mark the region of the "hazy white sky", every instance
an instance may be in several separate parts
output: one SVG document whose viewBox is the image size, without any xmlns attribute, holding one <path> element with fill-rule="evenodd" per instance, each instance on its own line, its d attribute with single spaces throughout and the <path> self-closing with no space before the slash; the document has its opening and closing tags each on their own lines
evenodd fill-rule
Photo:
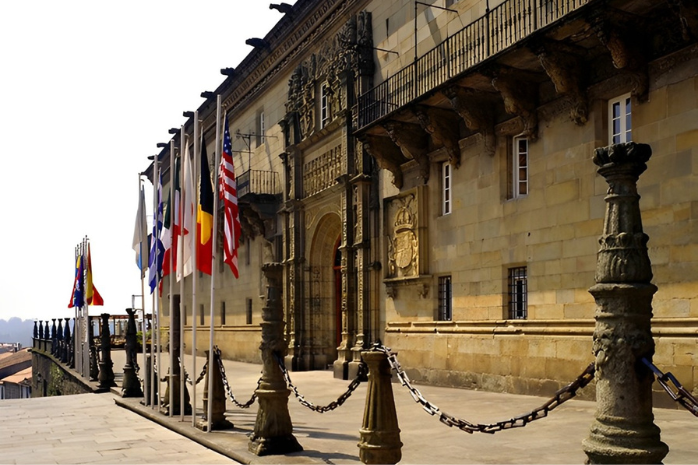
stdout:
<svg viewBox="0 0 698 465">
<path fill-rule="evenodd" d="M 67 308 L 74 278 L 74 247 L 86 234 L 91 241 L 94 282 L 106 302 L 104 307 L 91 307 L 90 314 L 121 313 L 131 305 L 132 295 L 141 293 L 139 274 L 131 244 L 138 198 L 138 174 L 148 166 L 147 156 L 157 153 L 156 143 L 169 141 L 168 129 L 184 124 L 183 110 L 195 110 L 203 101 L 200 92 L 215 89 L 224 79 L 219 69 L 236 66 L 253 49 L 244 43 L 247 38 L 264 36 L 282 16 L 264 0 L 127 0 L 116 2 L 85 0 L 23 0 L 0 2 L 0 125 L 2 164 L 0 171 L 0 242 L 3 246 L 0 286 L 0 320 L 15 316 L 25 319 L 42 319 L 73 316 L 73 311 Z M 152 196 L 147 189 L 148 216 L 152 214 Z"/>
</svg>

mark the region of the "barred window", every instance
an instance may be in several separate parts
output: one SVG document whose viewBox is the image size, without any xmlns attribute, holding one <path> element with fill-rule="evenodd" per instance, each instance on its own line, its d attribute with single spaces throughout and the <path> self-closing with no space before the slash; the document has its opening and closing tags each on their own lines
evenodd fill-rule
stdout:
<svg viewBox="0 0 698 465">
<path fill-rule="evenodd" d="M 200 325 L 204 325 L 204 306 L 202 303 L 199 308 L 199 317 L 200 319 L 199 323 Z"/>
<path fill-rule="evenodd" d="M 222 301 L 220 307 L 220 323 L 221 325 L 225 325 L 226 323 L 226 306 L 225 301 Z"/>
<path fill-rule="evenodd" d="M 440 321 L 452 321 L 452 283 L 451 276 L 439 277 L 438 284 L 438 312 L 437 319 Z"/>
<path fill-rule="evenodd" d="M 508 273 L 508 277 L 509 317 L 512 319 L 527 319 L 527 267 L 523 267 L 509 268 Z"/>
<path fill-rule="evenodd" d="M 246 298 L 246 324 L 250 325 L 251 323 L 252 325 L 252 299 L 248 298 L 247 300 Z"/>
</svg>

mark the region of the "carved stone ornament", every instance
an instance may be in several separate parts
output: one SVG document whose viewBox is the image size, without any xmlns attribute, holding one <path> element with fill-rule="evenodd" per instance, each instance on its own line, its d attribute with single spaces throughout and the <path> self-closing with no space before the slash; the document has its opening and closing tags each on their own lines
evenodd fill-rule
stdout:
<svg viewBox="0 0 698 465">
<path fill-rule="evenodd" d="M 380 168 L 386 169 L 392 173 L 394 186 L 401 190 L 403 184 L 403 174 L 401 169 L 401 165 L 408 161 L 403 155 L 400 149 L 387 137 L 375 136 L 367 134 L 363 138 L 363 147 L 376 161 Z"/>
<path fill-rule="evenodd" d="M 447 150 L 449 162 L 457 169 L 460 165 L 459 128 L 458 121 L 451 111 L 445 110 L 439 108 L 423 106 L 416 106 L 414 112 L 418 119 L 423 129 L 430 135 L 436 146 L 441 145 Z"/>
<path fill-rule="evenodd" d="M 600 10 L 598 14 L 592 18 L 591 24 L 600 41 L 609 51 L 613 64 L 616 68 L 627 72 L 631 82 L 631 94 L 640 101 L 646 101 L 649 90 L 649 84 L 648 65 L 642 47 L 643 37 L 637 32 L 643 29 L 636 19 L 624 17 L 618 14 L 605 14 Z"/>
<path fill-rule="evenodd" d="M 428 154 L 428 142 L 426 136 L 419 126 L 413 124 L 396 121 L 389 121 L 382 125 L 389 134 L 390 138 L 400 149 L 405 158 L 415 160 L 419 166 L 419 177 L 422 178 L 424 184 L 428 183 L 430 172 L 430 164 Z"/>
<path fill-rule="evenodd" d="M 388 242 L 388 278 L 413 277 L 419 275 L 419 241 L 417 233 L 417 222 L 418 218 L 417 205 L 414 193 L 391 200 L 392 223 Z"/>
<path fill-rule="evenodd" d="M 534 51 L 538 56 L 541 64 L 555 86 L 557 93 L 567 96 L 573 104 L 570 113 L 570 118 L 578 125 L 584 125 L 588 119 L 588 105 L 585 91 L 586 73 L 586 67 L 583 59 L 568 47 L 560 43 L 552 41 L 543 41 Z"/>
<path fill-rule="evenodd" d="M 461 117 L 469 129 L 480 133 L 483 138 L 485 155 L 494 156 L 496 145 L 493 108 L 493 103 L 483 96 L 481 92 L 457 86 L 450 86 L 443 91 L 444 95 L 448 98 L 453 108 Z"/>
<path fill-rule="evenodd" d="M 523 132 L 519 135 L 533 140 L 537 139 L 538 122 L 537 109 L 537 84 L 526 79 L 523 74 L 514 69 L 501 67 L 491 71 L 493 76 L 492 83 L 493 87 L 500 92 L 503 99 L 505 110 L 507 113 L 518 116 L 522 119 L 524 126 Z"/>
<path fill-rule="evenodd" d="M 326 123 L 331 121 L 349 108 L 346 92 L 339 77 L 347 72 L 354 77 L 373 74 L 374 65 L 373 58 L 370 12 L 363 11 L 355 15 L 352 15 L 337 33 L 329 40 L 322 41 L 319 50 L 312 54 L 296 67 L 289 81 L 288 99 L 286 103 L 286 114 L 298 112 L 298 118 L 301 140 L 315 133 L 318 116 L 316 114 L 317 100 L 322 97 L 319 93 L 324 83 L 326 87 L 327 108 Z"/>
<path fill-rule="evenodd" d="M 668 5 L 672 11 L 678 18 L 681 29 L 683 40 L 687 41 L 695 40 L 698 36 L 698 4 L 693 0 L 667 0 Z"/>
</svg>

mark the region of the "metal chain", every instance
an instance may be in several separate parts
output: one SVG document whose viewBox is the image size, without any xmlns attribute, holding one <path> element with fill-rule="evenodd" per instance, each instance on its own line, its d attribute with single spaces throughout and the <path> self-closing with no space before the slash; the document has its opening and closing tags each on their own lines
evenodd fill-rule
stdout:
<svg viewBox="0 0 698 465">
<path fill-rule="evenodd" d="M 248 408 L 256 401 L 257 397 L 257 391 L 259 388 L 262 380 L 261 376 L 258 381 L 255 389 L 251 398 L 247 402 L 243 404 L 237 401 L 231 389 L 226 375 L 221 356 L 221 352 L 218 346 L 214 346 L 214 352 L 218 359 L 218 364 L 224 386 L 227 395 L 230 399 L 233 404 L 242 409 Z"/>
<path fill-rule="evenodd" d="M 550 411 L 575 396 L 577 391 L 587 385 L 594 377 L 595 370 L 593 362 L 571 383 L 557 391 L 552 398 L 542 405 L 527 414 L 518 416 L 511 419 L 489 424 L 477 424 L 460 419 L 441 411 L 437 406 L 427 401 L 422 395 L 419 390 L 412 386 L 406 373 L 402 370 L 395 354 L 391 353 L 391 349 L 379 343 L 375 343 L 372 349 L 385 353 L 391 367 L 396 373 L 400 383 L 408 389 L 413 399 L 422 406 L 425 411 L 433 416 L 437 416 L 441 422 L 450 427 L 454 426 L 470 434 L 477 432 L 492 434 L 499 431 L 514 428 L 523 427 L 536 420 L 546 417 Z"/>
<path fill-rule="evenodd" d="M 345 392 L 336 400 L 325 406 L 316 406 L 307 400 L 299 393 L 297 388 L 292 382 L 287 369 L 284 364 L 283 359 L 274 352 L 274 357 L 276 358 L 285 380 L 290 389 L 293 391 L 295 396 L 302 405 L 315 412 L 322 413 L 333 410 L 342 405 L 353 393 L 362 381 L 361 380 L 366 370 L 365 364 L 361 362 L 358 368 L 358 373 Z"/>
<path fill-rule="evenodd" d="M 672 399 L 681 405 L 695 416 L 698 417 L 698 400 L 692 396 L 670 372 L 664 373 L 646 358 L 642 358 L 641 361 L 650 368 L 656 377 L 657 380 L 662 387 Z M 676 390 L 675 392 L 669 384 L 669 382 L 673 385 Z"/>
<path fill-rule="evenodd" d="M 205 377 L 208 365 L 208 360 L 207 360 L 204 365 L 200 374 L 196 381 L 197 386 L 198 385 L 204 377 Z M 188 374 L 186 370 L 186 369 L 182 363 L 180 358 L 178 358 L 178 361 L 182 367 L 183 372 L 185 377 L 185 380 L 187 384 L 192 385 L 193 383 Z"/>
</svg>

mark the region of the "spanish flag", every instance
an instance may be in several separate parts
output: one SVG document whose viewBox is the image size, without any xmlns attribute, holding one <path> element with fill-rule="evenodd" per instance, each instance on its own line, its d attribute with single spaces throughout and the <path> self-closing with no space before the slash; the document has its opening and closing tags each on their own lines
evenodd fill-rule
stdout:
<svg viewBox="0 0 698 465">
<path fill-rule="evenodd" d="M 202 272 L 211 275 L 212 273 L 212 256 L 213 210 L 214 198 L 210 170 L 207 156 L 205 140 L 202 135 L 201 144 L 201 166 L 199 184 L 199 201 L 197 209 L 197 239 L 196 243 L 197 251 L 197 269 Z"/>
</svg>

